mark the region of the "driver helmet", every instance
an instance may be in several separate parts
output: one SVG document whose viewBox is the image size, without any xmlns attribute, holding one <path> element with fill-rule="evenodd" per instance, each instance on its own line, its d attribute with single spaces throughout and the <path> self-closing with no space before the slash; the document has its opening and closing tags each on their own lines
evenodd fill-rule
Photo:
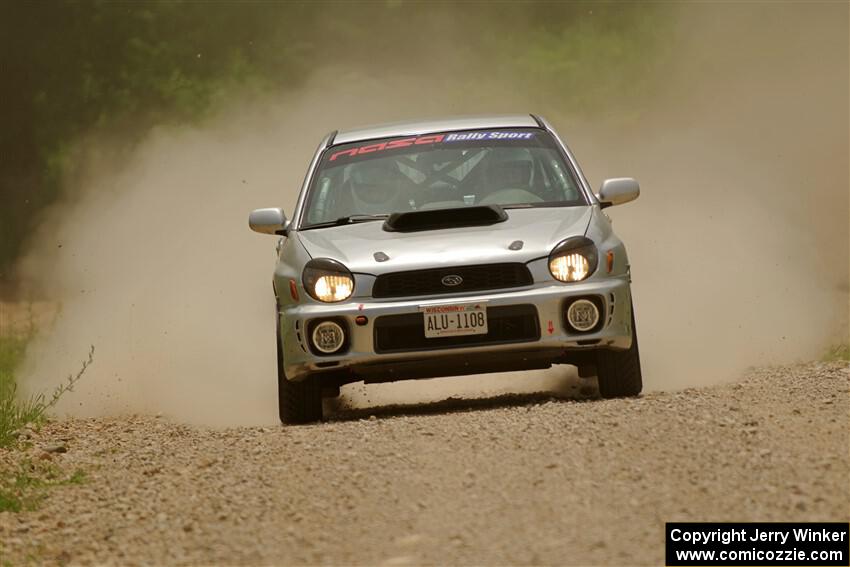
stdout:
<svg viewBox="0 0 850 567">
<path fill-rule="evenodd" d="M 395 212 L 400 198 L 399 176 L 400 172 L 396 169 L 393 162 L 383 159 L 376 159 L 355 164 L 351 171 L 350 177 L 351 195 L 356 213 L 363 214 L 378 214 Z"/>
</svg>

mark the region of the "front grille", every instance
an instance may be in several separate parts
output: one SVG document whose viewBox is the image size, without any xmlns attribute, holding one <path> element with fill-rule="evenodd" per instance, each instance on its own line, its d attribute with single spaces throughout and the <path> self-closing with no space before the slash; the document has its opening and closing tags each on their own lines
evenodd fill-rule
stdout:
<svg viewBox="0 0 850 567">
<path fill-rule="evenodd" d="M 511 288 L 531 285 L 533 281 L 530 272 L 524 263 L 504 263 L 408 271 L 391 273 L 378 276 L 373 287 L 372 295 L 376 298 L 405 297 Z M 445 285 L 442 280 L 447 276 L 460 276 L 462 283 L 452 286 Z"/>
<path fill-rule="evenodd" d="M 426 338 L 424 334 L 424 315 L 420 313 L 381 316 L 376 319 L 374 326 L 375 351 L 380 353 L 439 349 L 457 347 L 500 344 L 535 341 L 540 339 L 540 329 L 536 307 L 531 305 L 487 307 L 488 323 L 488 334 L 432 338 Z"/>
</svg>

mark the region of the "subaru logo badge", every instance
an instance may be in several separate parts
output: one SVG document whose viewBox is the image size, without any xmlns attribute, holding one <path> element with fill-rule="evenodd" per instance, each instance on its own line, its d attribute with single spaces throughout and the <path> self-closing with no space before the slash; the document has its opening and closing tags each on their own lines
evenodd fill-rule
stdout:
<svg viewBox="0 0 850 567">
<path fill-rule="evenodd" d="M 452 287 L 460 285 L 463 281 L 462 277 L 458 275 L 446 275 L 440 280 L 444 286 Z"/>
</svg>

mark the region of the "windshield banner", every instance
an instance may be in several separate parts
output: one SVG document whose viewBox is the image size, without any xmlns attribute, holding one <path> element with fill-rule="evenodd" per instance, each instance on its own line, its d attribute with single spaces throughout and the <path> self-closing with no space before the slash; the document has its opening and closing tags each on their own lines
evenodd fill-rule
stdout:
<svg viewBox="0 0 850 567">
<path fill-rule="evenodd" d="M 421 145 L 427 145 L 452 142 L 510 141 L 527 140 L 534 139 L 534 133 L 526 131 L 480 131 L 454 132 L 446 134 L 434 134 L 370 143 L 357 147 L 352 147 L 334 152 L 329 156 L 328 161 L 332 162 L 342 157 L 351 157 L 389 150 Z"/>
</svg>

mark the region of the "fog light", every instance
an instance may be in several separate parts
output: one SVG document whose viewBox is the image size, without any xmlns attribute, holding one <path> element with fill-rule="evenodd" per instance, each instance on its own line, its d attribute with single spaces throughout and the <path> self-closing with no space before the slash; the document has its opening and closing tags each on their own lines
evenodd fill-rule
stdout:
<svg viewBox="0 0 850 567">
<path fill-rule="evenodd" d="M 569 323 L 572 328 L 578 331 L 585 332 L 594 328 L 597 324 L 599 320 L 599 311 L 596 305 L 592 301 L 585 299 L 579 299 L 572 302 L 567 309 L 567 318 Z"/>
<path fill-rule="evenodd" d="M 342 347 L 345 337 L 344 331 L 340 325 L 333 321 L 324 321 L 315 325 L 312 334 L 312 342 L 314 347 L 319 351 L 325 354 L 331 354 L 337 351 Z"/>
</svg>

